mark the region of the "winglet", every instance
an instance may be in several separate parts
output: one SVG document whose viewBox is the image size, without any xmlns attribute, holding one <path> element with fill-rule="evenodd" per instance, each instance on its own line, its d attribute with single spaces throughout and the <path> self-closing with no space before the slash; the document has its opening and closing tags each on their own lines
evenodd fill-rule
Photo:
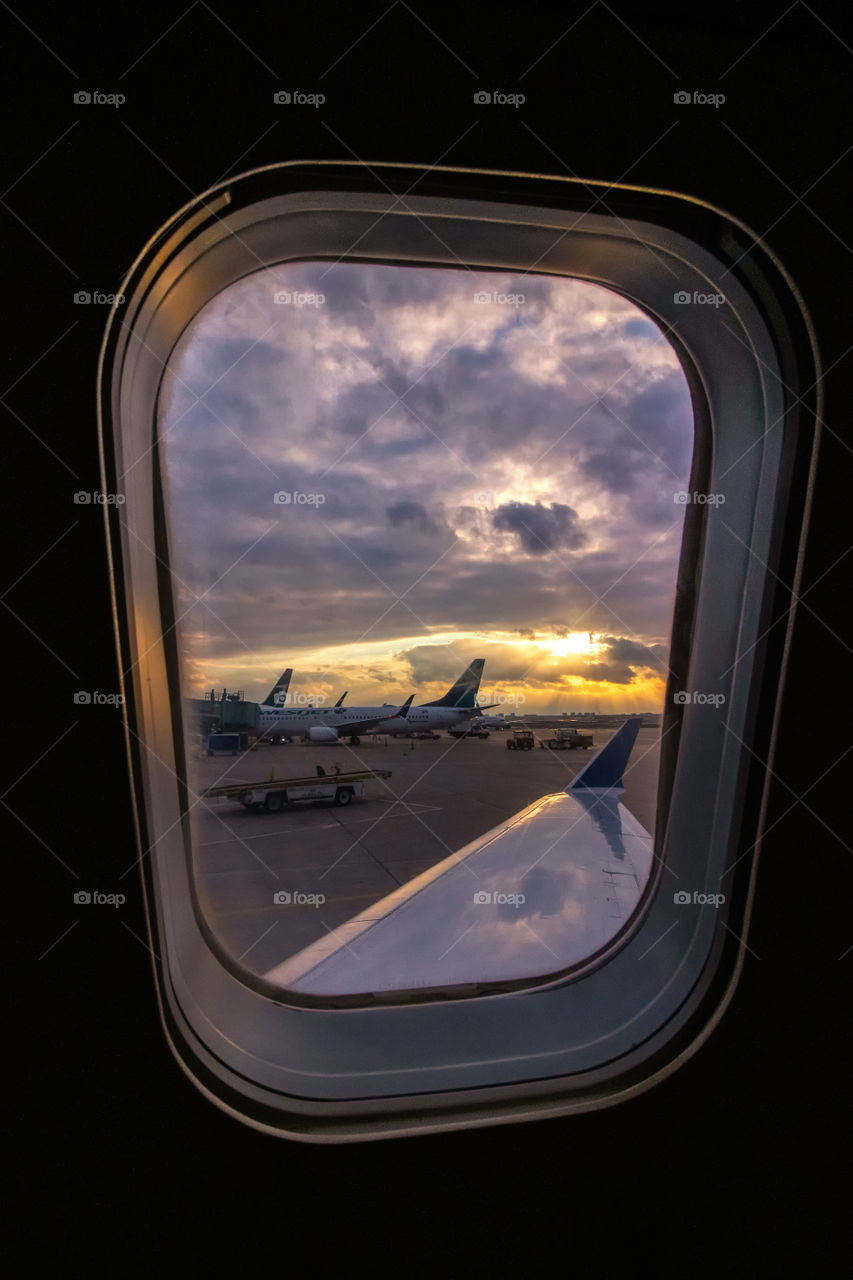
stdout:
<svg viewBox="0 0 853 1280">
<path fill-rule="evenodd" d="M 406 718 L 414 697 L 413 693 L 400 708 L 397 714 L 402 718 Z"/>
<path fill-rule="evenodd" d="M 641 716 L 628 718 L 611 740 L 577 776 L 565 791 L 585 789 L 606 789 L 621 788 L 623 784 L 623 772 L 635 743 L 641 722 Z"/>
<path fill-rule="evenodd" d="M 348 691 L 345 691 L 339 698 L 335 704 L 335 708 L 338 708 L 342 706 L 347 695 Z"/>
</svg>

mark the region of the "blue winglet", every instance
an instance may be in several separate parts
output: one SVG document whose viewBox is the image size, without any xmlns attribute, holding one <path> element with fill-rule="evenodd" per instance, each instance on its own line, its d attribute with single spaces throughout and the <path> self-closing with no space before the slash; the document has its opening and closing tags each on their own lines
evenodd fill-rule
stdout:
<svg viewBox="0 0 853 1280">
<path fill-rule="evenodd" d="M 641 717 L 637 716 L 628 719 L 609 742 L 577 776 L 566 790 L 568 792 L 579 789 L 602 789 L 621 788 L 623 784 L 623 772 L 635 743 L 640 726 Z"/>
</svg>

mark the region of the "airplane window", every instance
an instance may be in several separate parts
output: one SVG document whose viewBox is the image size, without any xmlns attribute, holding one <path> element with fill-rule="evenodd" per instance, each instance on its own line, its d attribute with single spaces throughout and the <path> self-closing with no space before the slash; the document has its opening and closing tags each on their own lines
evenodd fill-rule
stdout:
<svg viewBox="0 0 853 1280">
<path fill-rule="evenodd" d="M 161 1019 L 173 1053 L 209 1099 L 263 1131 L 311 1141 L 349 1141 L 573 1113 L 613 1104 L 653 1086 L 691 1056 L 723 1015 L 744 964 L 801 560 L 821 404 L 819 359 L 809 318 L 783 264 L 738 220 L 689 196 L 533 175 L 302 161 L 264 167 L 220 185 L 180 210 L 140 253 L 121 289 L 127 302 L 108 320 L 98 382 L 103 491 L 126 499 L 104 507 L 137 837 L 133 866 L 144 886 Z"/>
<path fill-rule="evenodd" d="M 660 740 L 676 579 L 693 452 L 692 402 L 680 360 L 659 326 L 620 294 L 584 281 L 534 274 L 310 260 L 253 272 L 216 295 L 188 326 L 169 361 L 160 399 L 159 434 L 182 681 L 193 868 L 198 901 L 212 932 L 237 965 L 284 988 L 327 996 L 525 980 L 570 969 L 609 944 L 632 917 L 653 867 Z M 594 754 L 612 741 L 623 795 L 601 799 L 602 780 L 571 788 Z"/>
</svg>

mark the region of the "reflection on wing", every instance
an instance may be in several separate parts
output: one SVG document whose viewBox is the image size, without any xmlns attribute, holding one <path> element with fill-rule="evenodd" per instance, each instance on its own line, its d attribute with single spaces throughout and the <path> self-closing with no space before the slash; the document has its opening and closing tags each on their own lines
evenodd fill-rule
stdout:
<svg viewBox="0 0 853 1280">
<path fill-rule="evenodd" d="M 269 980 L 296 992 L 325 996 L 348 995 L 517 980 L 556 972 L 584 960 L 612 939 L 633 913 L 651 869 L 654 841 L 617 798 L 623 771 L 640 723 L 629 720 L 565 792 L 546 796 L 265 974 Z"/>
</svg>

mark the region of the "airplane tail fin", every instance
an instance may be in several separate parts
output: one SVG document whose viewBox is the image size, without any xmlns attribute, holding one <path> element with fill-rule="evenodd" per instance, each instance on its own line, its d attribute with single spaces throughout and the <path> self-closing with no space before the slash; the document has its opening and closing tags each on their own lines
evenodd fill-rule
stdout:
<svg viewBox="0 0 853 1280">
<path fill-rule="evenodd" d="M 635 743 L 641 722 L 641 716 L 628 718 L 610 741 L 576 777 L 566 790 L 570 794 L 573 790 L 622 788 L 623 782 L 623 773 Z"/>
<path fill-rule="evenodd" d="M 402 718 L 406 718 L 414 698 L 414 694 L 412 694 L 400 708 L 398 714 Z"/>
<path fill-rule="evenodd" d="M 335 708 L 338 708 L 342 706 L 347 695 L 348 691 L 345 691 L 339 698 L 335 704 Z"/>
<path fill-rule="evenodd" d="M 281 676 L 262 703 L 261 706 L 274 706 L 286 703 L 289 686 L 294 669 L 288 668 Z"/>
<path fill-rule="evenodd" d="M 475 659 L 444 696 L 432 702 L 423 705 L 436 708 L 476 709 L 477 705 L 476 699 L 484 667 L 485 659 Z"/>
</svg>

